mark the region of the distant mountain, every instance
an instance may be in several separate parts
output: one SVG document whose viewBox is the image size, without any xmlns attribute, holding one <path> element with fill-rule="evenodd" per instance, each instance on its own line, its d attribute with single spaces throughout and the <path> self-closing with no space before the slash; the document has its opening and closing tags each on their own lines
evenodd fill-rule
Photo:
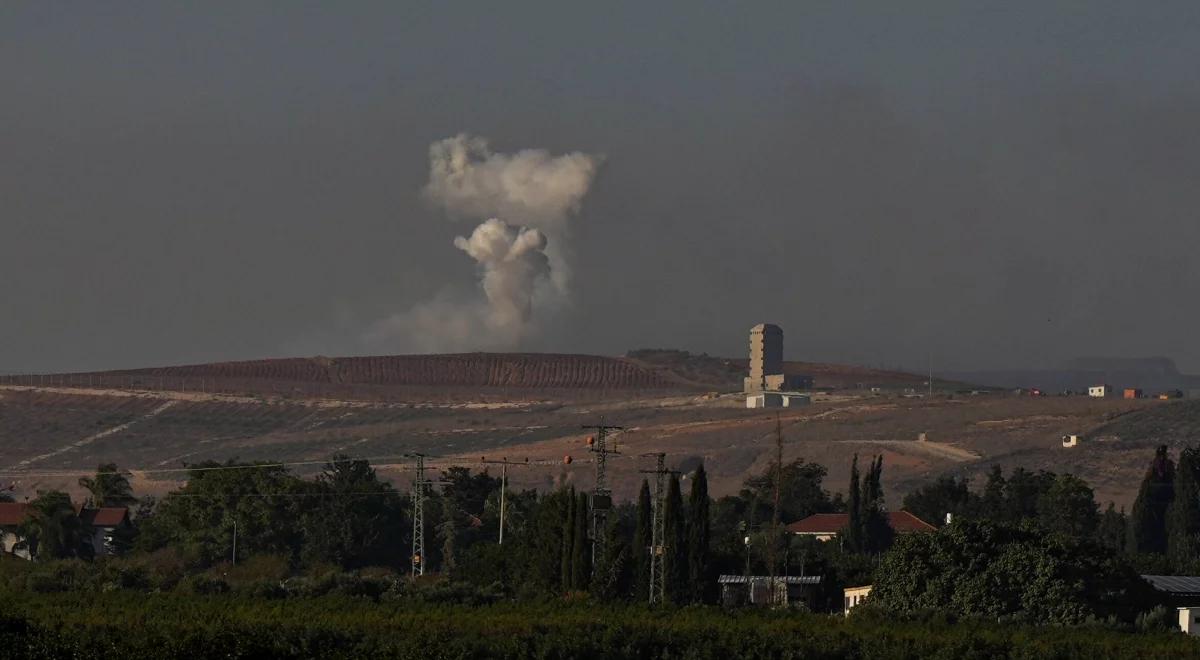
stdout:
<svg viewBox="0 0 1200 660">
<path fill-rule="evenodd" d="M 1056 369 L 1031 369 L 949 372 L 939 373 L 940 377 L 1008 388 L 1035 387 L 1051 392 L 1070 390 L 1081 391 L 1092 385 L 1107 384 L 1117 388 L 1141 388 L 1149 393 L 1177 389 L 1184 390 L 1200 388 L 1200 375 L 1181 374 L 1172 359 L 1164 357 L 1128 358 L 1096 357 L 1075 358 Z"/>
</svg>

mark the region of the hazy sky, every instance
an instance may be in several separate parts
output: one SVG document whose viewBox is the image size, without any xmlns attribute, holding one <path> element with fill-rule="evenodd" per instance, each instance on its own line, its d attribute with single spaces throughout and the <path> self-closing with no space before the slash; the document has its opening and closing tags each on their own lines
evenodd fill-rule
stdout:
<svg viewBox="0 0 1200 660">
<path fill-rule="evenodd" d="M 477 266 L 453 241 L 475 223 L 448 220 L 420 194 L 429 178 L 429 144 L 463 131 L 488 138 L 497 153 L 532 148 L 601 155 L 603 163 L 570 229 L 571 295 L 522 349 L 616 354 L 642 346 L 742 355 L 749 326 L 767 320 L 785 327 L 787 358 L 922 365 L 930 352 L 940 368 L 1039 367 L 1084 354 L 1174 356 L 1185 370 L 1200 371 L 1200 127 L 1200 3 L 1119 3 L 645 3 L 170 3 L 142 3 L 3 3 L 0 7 L 0 273 L 6 293 L 0 325 L 0 369 L 18 371 L 91 369 L 275 356 L 380 352 L 362 339 L 370 325 L 437 296 L 476 296 Z"/>
</svg>

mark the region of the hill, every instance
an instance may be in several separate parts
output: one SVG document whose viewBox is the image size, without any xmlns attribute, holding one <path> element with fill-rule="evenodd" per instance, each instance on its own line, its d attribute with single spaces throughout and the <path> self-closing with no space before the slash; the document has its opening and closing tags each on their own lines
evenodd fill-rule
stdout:
<svg viewBox="0 0 1200 660">
<path fill-rule="evenodd" d="M 621 397 L 632 391 L 661 394 L 718 391 L 741 391 L 747 361 L 698 355 L 676 350 L 648 349 L 617 357 L 570 354 L 536 354 L 481 353 L 397 356 L 284 358 L 103 371 L 2 377 L 0 383 L 45 387 L 193 392 L 393 402 L 516 399 Z M 852 366 L 788 361 L 784 366 L 789 372 L 813 375 L 819 388 L 924 387 L 924 376 Z"/>
<path fill-rule="evenodd" d="M 1180 446 L 1200 423 L 1198 404 L 1076 397 L 1021 397 L 1006 393 L 965 394 L 955 383 L 936 382 L 931 399 L 920 376 L 841 365 L 788 363 L 787 370 L 814 375 L 818 388 L 811 405 L 778 411 L 748 410 L 740 393 L 741 361 L 669 351 L 639 351 L 624 357 L 489 354 L 271 360 L 10 379 L 0 382 L 0 488 L 14 482 L 18 494 L 54 487 L 76 488 L 78 476 L 109 460 L 133 471 L 140 492 L 162 492 L 179 480 L 187 463 L 231 459 L 291 462 L 299 473 L 313 473 L 333 453 L 370 458 L 382 473 L 405 488 L 410 477 L 409 452 L 428 453 L 433 468 L 459 464 L 481 470 L 480 456 L 531 459 L 530 468 L 511 471 L 515 487 L 551 488 L 567 482 L 590 488 L 593 466 L 580 426 L 604 420 L 627 428 L 614 439 L 622 455 L 609 461 L 609 477 L 618 498 L 632 497 L 641 482 L 642 453 L 666 451 L 671 465 L 686 470 L 704 460 L 716 495 L 736 491 L 748 474 L 763 471 L 771 460 L 777 413 L 785 434 L 785 457 L 810 459 L 829 467 L 828 489 L 843 491 L 853 455 L 884 455 L 888 501 L 895 506 L 909 489 L 947 471 L 980 479 L 992 465 L 1073 472 L 1092 482 L 1100 499 L 1128 503 L 1155 442 Z M 1086 436 L 1079 448 L 1063 449 L 1060 439 L 1066 433 Z"/>
</svg>

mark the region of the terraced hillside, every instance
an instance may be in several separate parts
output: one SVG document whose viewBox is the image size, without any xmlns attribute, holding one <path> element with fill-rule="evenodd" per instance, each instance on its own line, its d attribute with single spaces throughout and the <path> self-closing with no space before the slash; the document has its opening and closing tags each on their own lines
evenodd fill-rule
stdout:
<svg viewBox="0 0 1200 660">
<path fill-rule="evenodd" d="M 324 357 L 272 359 L 82 373 L 8 377 L 5 383 L 39 386 L 56 386 L 287 395 L 303 397 L 373 400 L 437 399 L 460 389 L 482 398 L 530 397 L 534 391 L 552 394 L 567 392 L 595 394 L 616 391 L 681 391 L 702 389 L 705 385 L 687 381 L 667 370 L 655 369 L 626 358 L 564 354 L 510 354 L 474 353 L 441 355 L 416 355 L 328 358 Z"/>
</svg>

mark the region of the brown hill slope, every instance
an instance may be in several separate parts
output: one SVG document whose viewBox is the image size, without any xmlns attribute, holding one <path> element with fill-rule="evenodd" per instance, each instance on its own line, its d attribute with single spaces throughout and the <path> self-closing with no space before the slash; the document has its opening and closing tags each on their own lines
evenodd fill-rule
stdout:
<svg viewBox="0 0 1200 660">
<path fill-rule="evenodd" d="M 666 393 L 740 391 L 748 361 L 692 354 L 676 350 L 639 350 L 622 357 L 569 354 L 520 354 L 486 353 L 352 357 L 284 358 L 78 373 L 0 377 L 0 384 L 98 389 L 156 390 L 372 401 L 425 401 L 526 399 L 543 397 L 575 399 L 610 395 L 620 397 L 629 391 Z M 926 379 L 918 375 L 835 364 L 790 362 L 785 365 L 788 372 L 813 375 L 819 388 L 921 387 Z M 935 388 L 950 385 L 935 382 Z"/>
<path fill-rule="evenodd" d="M 80 373 L 17 377 L 15 384 L 50 386 L 213 392 L 366 400 L 437 400 L 455 389 L 467 397 L 487 399 L 533 392 L 635 390 L 668 391 L 697 389 L 697 385 L 625 358 L 566 354 L 517 354 L 471 353 L 467 354 L 378 356 L 337 358 L 285 358 Z"/>
</svg>

